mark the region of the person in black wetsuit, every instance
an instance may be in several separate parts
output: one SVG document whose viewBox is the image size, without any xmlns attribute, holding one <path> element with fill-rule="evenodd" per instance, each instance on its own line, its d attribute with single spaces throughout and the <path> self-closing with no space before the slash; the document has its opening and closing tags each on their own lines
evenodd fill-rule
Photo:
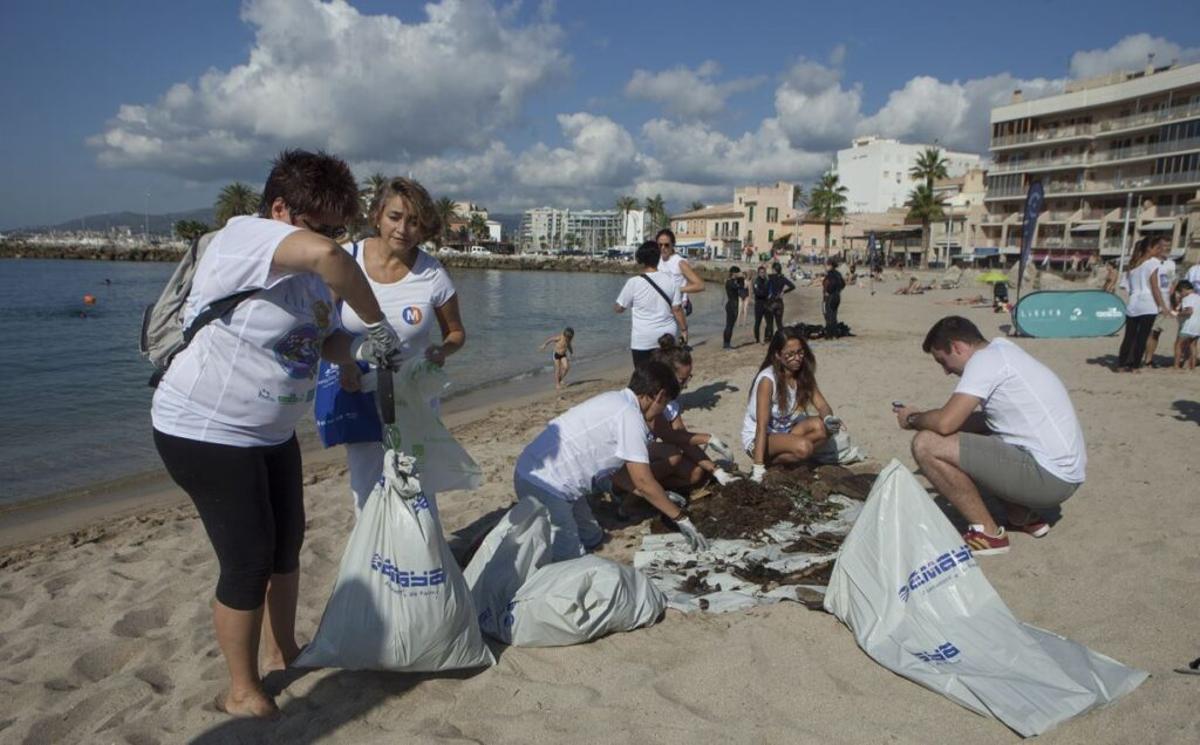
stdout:
<svg viewBox="0 0 1200 745">
<path fill-rule="evenodd" d="M 784 304 L 783 295 L 796 289 L 796 285 L 782 273 L 782 265 L 775 261 L 772 265 L 772 274 L 767 278 L 766 323 L 766 336 L 764 340 L 769 343 L 773 336 L 776 329 L 783 329 Z"/>
<path fill-rule="evenodd" d="M 725 326 L 723 336 L 723 349 L 732 349 L 731 341 L 734 327 L 737 320 L 741 295 L 741 290 L 745 288 L 745 280 L 738 266 L 732 266 L 729 271 L 729 276 L 725 283 L 726 300 L 725 305 Z"/>
<path fill-rule="evenodd" d="M 823 294 L 824 316 L 826 327 L 825 338 L 836 338 L 840 335 L 838 331 L 838 321 L 837 317 L 841 293 L 846 283 L 838 269 L 838 262 L 837 258 L 830 258 L 827 264 L 827 270 L 823 282 Z"/>
<path fill-rule="evenodd" d="M 754 335 L 756 343 L 761 342 L 760 331 L 761 325 L 766 311 L 769 289 L 768 276 L 765 266 L 760 265 L 757 270 L 755 279 L 752 284 L 752 291 L 754 302 Z M 768 331 L 767 342 L 770 338 L 770 325 L 768 325 Z"/>
</svg>

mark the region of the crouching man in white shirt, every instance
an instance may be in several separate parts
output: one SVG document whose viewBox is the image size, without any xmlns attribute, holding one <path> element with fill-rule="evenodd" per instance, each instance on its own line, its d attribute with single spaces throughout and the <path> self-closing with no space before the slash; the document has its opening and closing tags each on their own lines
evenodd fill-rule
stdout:
<svg viewBox="0 0 1200 745">
<path fill-rule="evenodd" d="M 706 550 L 707 543 L 687 516 L 686 510 L 672 502 L 651 471 L 647 447 L 647 420 L 656 417 L 670 401 L 679 396 L 679 383 L 670 367 L 660 362 L 648 362 L 635 370 L 626 389 L 600 394 L 572 408 L 553 420 L 519 455 L 514 473 L 514 486 L 518 499 L 531 498 L 545 507 L 551 519 L 552 560 L 557 561 L 580 557 L 603 542 L 604 534 L 592 513 L 586 497 L 595 490 L 595 482 L 624 468 L 637 493 L 674 522 L 694 550 Z"/>
<path fill-rule="evenodd" d="M 928 480 L 970 523 L 964 539 L 976 555 L 1006 553 L 1010 543 L 1004 527 L 996 522 L 981 498 L 981 491 L 1006 505 L 1008 527 L 1041 538 L 1051 529 L 1036 511 L 1056 507 L 1072 495 L 1085 480 L 1086 455 L 1083 434 L 1065 386 L 1051 370 L 1012 342 L 1001 338 L 988 342 L 973 323 L 962 317 L 948 316 L 934 324 L 922 346 L 947 373 L 961 378 L 948 402 L 939 409 L 922 412 L 903 405 L 895 407 L 899 427 L 918 431 L 912 442 L 912 454 Z"/>
</svg>

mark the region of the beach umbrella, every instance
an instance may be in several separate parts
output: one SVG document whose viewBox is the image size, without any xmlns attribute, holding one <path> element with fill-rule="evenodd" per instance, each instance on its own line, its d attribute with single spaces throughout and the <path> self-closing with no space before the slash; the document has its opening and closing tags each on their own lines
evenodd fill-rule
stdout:
<svg viewBox="0 0 1200 745">
<path fill-rule="evenodd" d="M 976 277 L 976 281 L 987 283 L 1008 282 L 1008 276 L 1003 272 L 996 270 L 990 270 L 992 271 L 985 272 Z"/>
</svg>

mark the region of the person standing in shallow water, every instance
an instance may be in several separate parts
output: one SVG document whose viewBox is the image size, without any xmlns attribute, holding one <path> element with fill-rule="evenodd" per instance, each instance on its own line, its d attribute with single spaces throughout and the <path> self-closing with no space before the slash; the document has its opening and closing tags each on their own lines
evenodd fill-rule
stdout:
<svg viewBox="0 0 1200 745">
<path fill-rule="evenodd" d="M 763 340 L 760 333 L 763 319 L 767 314 L 767 305 L 769 293 L 769 284 L 766 266 L 760 265 L 757 269 L 752 285 L 752 290 L 754 306 L 754 337 L 757 344 Z M 767 342 L 770 340 L 771 322 L 768 322 Z"/>
<path fill-rule="evenodd" d="M 725 326 L 723 334 L 723 349 L 732 349 L 731 341 L 734 327 L 737 321 L 741 299 L 741 293 L 745 291 L 745 280 L 739 267 L 734 266 L 729 269 L 729 276 L 725 283 L 726 302 L 725 307 Z"/>
<path fill-rule="evenodd" d="M 782 265 L 777 261 L 772 264 L 772 273 L 767 279 L 767 297 L 766 310 L 767 314 L 766 333 L 766 339 L 769 343 L 777 329 L 783 329 L 784 302 L 783 295 L 796 289 L 796 285 L 783 274 Z"/>
</svg>

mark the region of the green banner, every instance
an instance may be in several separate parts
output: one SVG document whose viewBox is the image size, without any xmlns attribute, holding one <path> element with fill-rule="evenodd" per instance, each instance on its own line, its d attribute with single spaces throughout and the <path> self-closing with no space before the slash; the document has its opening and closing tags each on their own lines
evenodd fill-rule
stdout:
<svg viewBox="0 0 1200 745">
<path fill-rule="evenodd" d="M 1013 316 L 1019 333 L 1027 336 L 1045 338 L 1071 338 L 1107 336 L 1117 333 L 1125 324 L 1125 304 L 1117 295 L 1100 290 L 1082 290 L 1078 291 L 1042 291 L 1033 293 L 1021 298 L 1014 309 Z"/>
</svg>

